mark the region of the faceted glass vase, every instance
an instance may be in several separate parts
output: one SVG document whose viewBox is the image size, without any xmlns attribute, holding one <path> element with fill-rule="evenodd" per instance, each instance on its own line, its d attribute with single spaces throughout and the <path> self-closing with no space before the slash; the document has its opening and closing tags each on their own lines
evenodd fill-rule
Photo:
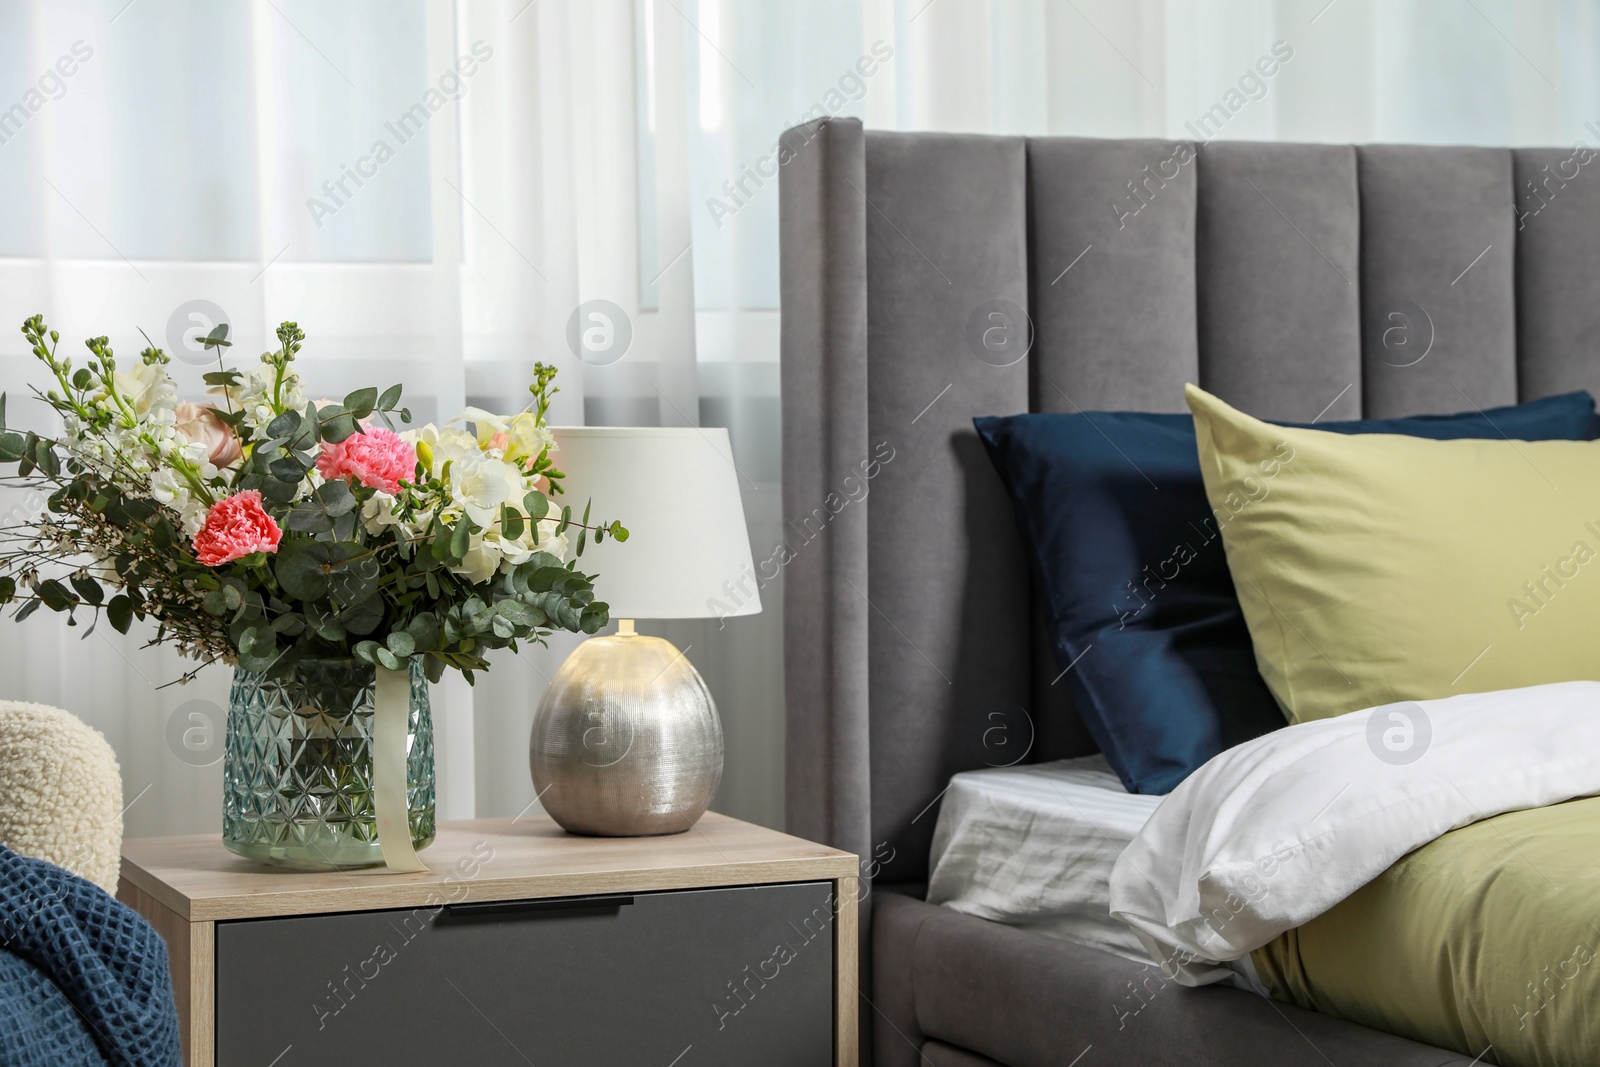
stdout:
<svg viewBox="0 0 1600 1067">
<path fill-rule="evenodd" d="M 355 660 L 302 660 L 287 676 L 276 678 L 235 669 L 228 716 L 224 773 L 224 843 L 229 850 L 248 859 L 277 866 L 322 870 L 371 866 L 384 862 L 377 835 L 372 755 L 376 670 Z M 407 744 L 407 792 L 412 843 L 419 850 L 435 838 L 435 776 L 428 685 L 419 656 L 409 660 L 410 696 Z"/>
</svg>

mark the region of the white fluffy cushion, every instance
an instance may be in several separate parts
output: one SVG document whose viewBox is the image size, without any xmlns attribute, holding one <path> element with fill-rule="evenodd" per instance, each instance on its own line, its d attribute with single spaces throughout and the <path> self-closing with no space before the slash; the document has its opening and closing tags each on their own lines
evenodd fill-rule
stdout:
<svg viewBox="0 0 1600 1067">
<path fill-rule="evenodd" d="M 122 792 L 120 771 L 114 752 L 103 736 L 68 712 L 50 706 L 14 701 L 0 701 L 0 842 L 19 854 L 44 860 L 70 870 L 115 895 L 119 875 L 122 832 Z"/>
</svg>

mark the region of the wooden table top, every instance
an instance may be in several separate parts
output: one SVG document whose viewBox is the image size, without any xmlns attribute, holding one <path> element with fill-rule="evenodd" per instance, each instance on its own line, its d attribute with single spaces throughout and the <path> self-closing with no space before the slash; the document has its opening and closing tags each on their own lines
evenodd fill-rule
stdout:
<svg viewBox="0 0 1600 1067">
<path fill-rule="evenodd" d="M 661 837 L 607 838 L 569 835 L 544 815 L 441 823 L 436 841 L 420 854 L 430 872 L 398 875 L 381 866 L 350 871 L 308 872 L 261 866 L 227 852 L 218 835 L 135 839 L 124 842 L 121 877 L 190 921 L 275 917 L 410 907 L 435 907 L 450 903 L 590 895 L 846 878 L 859 873 L 855 855 L 714 813 L 707 813 L 688 832 Z"/>
</svg>

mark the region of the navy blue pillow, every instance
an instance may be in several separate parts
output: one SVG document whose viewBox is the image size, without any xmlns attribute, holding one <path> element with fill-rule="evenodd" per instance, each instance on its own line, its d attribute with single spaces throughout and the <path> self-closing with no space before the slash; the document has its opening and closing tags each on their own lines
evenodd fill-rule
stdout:
<svg viewBox="0 0 1600 1067">
<path fill-rule="evenodd" d="M 973 421 L 1014 503 L 1018 525 L 1030 553 L 1055 659 L 1086 726 L 1131 793 L 1166 793 L 1216 753 L 1285 725 L 1285 718 L 1256 669 L 1253 650 L 1202 481 L 1192 420 L 1188 414 L 1094 413 L 980 417 Z M 1313 428 L 1346 433 L 1393 433 L 1434 439 L 1589 440 L 1595 401 L 1585 391 L 1484 412 L 1320 424 Z"/>
</svg>

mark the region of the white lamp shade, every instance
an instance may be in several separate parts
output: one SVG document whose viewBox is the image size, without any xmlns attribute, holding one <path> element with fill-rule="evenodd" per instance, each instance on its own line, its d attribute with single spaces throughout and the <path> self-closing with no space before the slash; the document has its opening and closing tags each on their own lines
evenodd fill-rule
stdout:
<svg viewBox="0 0 1600 1067">
<path fill-rule="evenodd" d="M 552 455 L 557 468 L 565 473 L 563 501 L 580 515 L 586 501 L 592 501 L 591 522 L 619 520 L 629 531 L 628 541 L 594 544 L 592 534 L 577 569 L 596 574 L 595 598 L 609 604 L 612 619 L 721 618 L 759 613 L 760 599 L 728 434 L 725 428 L 553 427 L 559 449 Z"/>
</svg>

